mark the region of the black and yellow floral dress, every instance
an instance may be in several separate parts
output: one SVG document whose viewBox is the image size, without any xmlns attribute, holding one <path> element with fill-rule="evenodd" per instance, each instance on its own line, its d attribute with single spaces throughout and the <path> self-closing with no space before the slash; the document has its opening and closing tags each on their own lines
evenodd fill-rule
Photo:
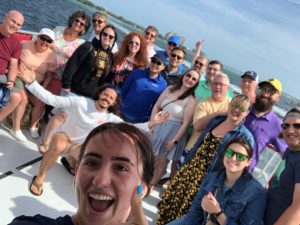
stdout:
<svg viewBox="0 0 300 225">
<path fill-rule="evenodd" d="M 212 133 L 208 132 L 205 136 L 202 144 L 200 145 L 192 159 L 188 162 L 179 170 L 175 176 L 171 181 L 167 189 L 162 196 L 162 200 L 159 205 L 159 209 L 157 221 L 157 225 L 164 225 L 186 214 L 190 208 L 192 202 L 197 192 L 215 153 L 215 151 L 222 139 L 218 137 L 214 137 Z"/>
</svg>

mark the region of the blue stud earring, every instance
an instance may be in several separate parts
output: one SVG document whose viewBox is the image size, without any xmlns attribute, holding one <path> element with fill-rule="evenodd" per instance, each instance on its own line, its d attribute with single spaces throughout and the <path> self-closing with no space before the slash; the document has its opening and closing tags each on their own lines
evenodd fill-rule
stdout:
<svg viewBox="0 0 300 225">
<path fill-rule="evenodd" d="M 143 184 L 142 183 L 138 185 L 137 190 L 137 195 L 141 196 L 143 188 Z"/>
</svg>

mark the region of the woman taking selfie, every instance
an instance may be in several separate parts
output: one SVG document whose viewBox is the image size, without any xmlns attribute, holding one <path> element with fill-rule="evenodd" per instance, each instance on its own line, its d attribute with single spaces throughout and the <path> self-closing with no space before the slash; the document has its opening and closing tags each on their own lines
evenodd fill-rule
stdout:
<svg viewBox="0 0 300 225">
<path fill-rule="evenodd" d="M 222 167 L 220 171 L 207 174 L 204 179 L 192 204 L 190 211 L 184 216 L 168 224 L 169 225 L 201 225 L 205 224 L 216 225 L 232 224 L 241 225 L 258 225 L 263 224 L 262 221 L 266 203 L 266 194 L 262 186 L 248 171 L 248 166 L 250 165 L 253 149 L 244 139 L 234 139 L 225 146 Z"/>
</svg>

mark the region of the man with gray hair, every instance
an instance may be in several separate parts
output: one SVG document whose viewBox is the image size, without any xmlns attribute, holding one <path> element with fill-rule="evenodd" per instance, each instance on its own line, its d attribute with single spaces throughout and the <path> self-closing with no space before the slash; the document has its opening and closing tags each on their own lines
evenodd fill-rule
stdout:
<svg viewBox="0 0 300 225">
<path fill-rule="evenodd" d="M 202 101 L 198 101 L 195 107 L 193 118 L 193 132 L 187 145 L 185 149 L 191 149 L 197 140 L 200 133 L 205 127 L 210 120 L 214 117 L 218 115 L 226 113 L 230 100 L 227 96 L 227 92 L 229 88 L 230 80 L 227 74 L 221 72 L 216 74 L 213 79 L 211 85 L 211 90 L 212 92 L 211 96 Z"/>
<path fill-rule="evenodd" d="M 20 94 L 14 88 L 18 70 L 18 61 L 20 57 L 21 53 L 21 43 L 17 38 L 15 34 L 22 26 L 24 22 L 24 18 L 22 14 L 16 10 L 12 10 L 6 14 L 0 25 L 0 74 L 1 92 L 8 89 L 12 91 L 8 101 L 0 106 L 0 122 L 15 109 L 18 105 L 21 99 Z"/>
<path fill-rule="evenodd" d="M 144 32 L 144 37 L 147 43 L 147 50 L 149 62 L 151 61 L 151 57 L 155 55 L 156 53 L 156 52 L 153 45 L 156 40 L 158 33 L 158 31 L 156 27 L 151 25 L 147 27 Z"/>
<path fill-rule="evenodd" d="M 89 41 L 91 42 L 94 38 L 99 39 L 100 32 L 101 32 L 104 27 L 108 24 L 108 21 L 109 17 L 107 13 L 103 11 L 97 11 L 93 14 L 92 19 L 93 29 L 94 29 L 91 34 L 88 40 Z M 118 47 L 116 42 L 112 50 L 113 54 L 114 53 L 118 51 Z"/>
</svg>

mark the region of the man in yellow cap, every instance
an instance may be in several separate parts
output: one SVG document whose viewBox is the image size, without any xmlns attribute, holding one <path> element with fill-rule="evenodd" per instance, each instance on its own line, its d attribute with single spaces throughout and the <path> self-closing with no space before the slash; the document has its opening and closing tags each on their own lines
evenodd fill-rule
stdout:
<svg viewBox="0 0 300 225">
<path fill-rule="evenodd" d="M 281 124 L 282 122 L 274 112 L 272 109 L 275 104 L 279 101 L 282 93 L 282 87 L 281 82 L 275 78 L 271 78 L 266 80 L 259 83 L 259 88 L 256 100 L 250 112 L 246 118 L 244 125 L 248 128 L 253 135 L 255 140 L 255 145 L 253 150 L 253 154 L 251 163 L 249 167 L 250 172 L 252 172 L 258 161 L 261 153 L 266 147 L 269 143 L 275 147 L 276 151 L 282 153 L 286 150 L 287 146 L 283 139 L 279 138 L 278 135 L 281 131 Z"/>
</svg>

